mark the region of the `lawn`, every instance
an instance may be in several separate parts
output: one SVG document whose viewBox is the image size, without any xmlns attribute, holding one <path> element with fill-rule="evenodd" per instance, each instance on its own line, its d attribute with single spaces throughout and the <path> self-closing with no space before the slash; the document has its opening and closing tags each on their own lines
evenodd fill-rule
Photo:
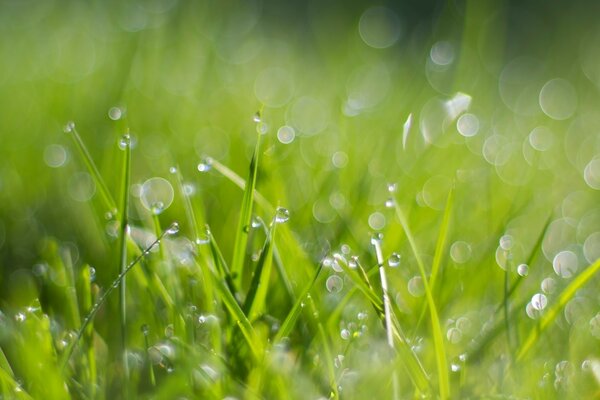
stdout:
<svg viewBox="0 0 600 400">
<path fill-rule="evenodd" d="M 527 399 L 600 398 L 600 51 L 599 6 L 582 1 L 566 2 L 466 0 L 381 2 L 237 0 L 66 1 L 0 0 L 0 374 L 0 399 L 91 399 L 114 398 L 167 399 L 455 399 L 504 398 Z"/>
</svg>

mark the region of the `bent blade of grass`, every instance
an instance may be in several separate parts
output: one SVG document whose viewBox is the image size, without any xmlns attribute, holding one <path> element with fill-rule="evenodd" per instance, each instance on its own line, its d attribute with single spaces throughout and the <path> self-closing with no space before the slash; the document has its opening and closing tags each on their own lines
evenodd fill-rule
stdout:
<svg viewBox="0 0 600 400">
<path fill-rule="evenodd" d="M 137 257 L 132 262 L 128 264 L 124 271 L 120 273 L 95 304 L 84 319 L 82 324 L 77 333 L 75 338 L 66 349 L 62 356 L 59 365 L 61 370 L 63 372 L 75 348 L 81 339 L 86 330 L 86 329 L 93 319 L 100 308 L 105 303 L 109 296 L 119 285 L 119 284 L 128 272 L 147 255 L 149 254 L 154 246 L 158 244 L 163 237 L 168 234 L 169 229 L 167 229 Z"/>
<path fill-rule="evenodd" d="M 233 255 L 231 265 L 232 272 L 234 276 L 234 282 L 240 284 L 242 281 L 242 275 L 248 239 L 248 227 L 250 226 L 252 215 L 252 209 L 256 182 L 258 167 L 261 138 L 260 133 L 257 138 L 256 144 L 249 168 L 249 175 L 244 190 L 238 225 L 237 228 L 233 251 Z"/>
<path fill-rule="evenodd" d="M 538 324 L 531 331 L 529 335 L 518 351 L 516 358 L 517 362 L 522 360 L 523 358 L 538 340 L 543 332 L 555 319 L 563 308 L 573 297 L 578 290 L 591 280 L 600 269 L 600 259 L 598 259 L 589 266 L 574 279 L 563 291 L 558 297 L 556 301 L 541 318 Z"/>
<path fill-rule="evenodd" d="M 99 171 L 88 150 L 75 127 L 73 127 L 69 133 L 73 140 L 77 149 L 81 156 L 85 165 L 89 172 L 95 184 L 98 188 L 103 201 L 110 212 L 115 212 L 117 209 L 116 204 L 99 172 Z"/>
<path fill-rule="evenodd" d="M 426 298 L 428 304 L 432 329 L 436 360 L 438 372 L 439 394 L 442 400 L 450 397 L 450 384 L 444 340 L 435 303 L 427 277 L 424 265 L 419 253 L 417 245 L 407 220 L 399 204 L 395 202 L 395 207 L 396 215 L 409 242 L 409 244 L 417 262 L 423 282 Z"/>
</svg>

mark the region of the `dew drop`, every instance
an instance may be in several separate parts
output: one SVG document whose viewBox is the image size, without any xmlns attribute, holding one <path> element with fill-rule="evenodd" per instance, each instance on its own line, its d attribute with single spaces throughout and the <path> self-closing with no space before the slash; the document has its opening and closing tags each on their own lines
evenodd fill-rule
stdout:
<svg viewBox="0 0 600 400">
<path fill-rule="evenodd" d="M 453 261 L 459 264 L 463 264 L 467 262 L 470 258 L 472 252 L 471 247 L 468 242 L 462 241 L 455 241 L 451 246 L 450 251 L 450 255 Z"/>
<path fill-rule="evenodd" d="M 371 244 L 374 245 L 380 245 L 383 239 L 383 234 L 378 232 L 379 233 L 374 233 L 371 237 Z"/>
<path fill-rule="evenodd" d="M 173 166 L 172 165 L 169 169 L 169 172 L 172 174 L 176 174 L 178 171 L 177 167 Z"/>
<path fill-rule="evenodd" d="M 394 199 L 392 198 L 388 198 L 385 203 L 385 207 L 388 208 L 393 208 L 394 206 Z"/>
<path fill-rule="evenodd" d="M 295 131 L 292 127 L 288 126 L 284 126 L 280 127 L 277 133 L 277 137 L 279 141 L 283 144 L 288 144 L 292 143 L 295 138 Z"/>
<path fill-rule="evenodd" d="M 207 172 L 211 170 L 212 168 L 213 161 L 212 158 L 208 157 L 206 157 L 201 160 L 201 161 L 197 166 L 198 171 L 201 172 Z"/>
<path fill-rule="evenodd" d="M 253 121 L 256 123 L 260 123 L 261 121 L 261 115 L 260 111 L 257 111 L 253 116 Z"/>
<path fill-rule="evenodd" d="M 278 207 L 276 210 L 275 217 L 275 222 L 278 223 L 284 223 L 288 221 L 289 219 L 289 213 L 288 209 L 282 207 Z"/>
<path fill-rule="evenodd" d="M 96 278 L 96 271 L 94 267 L 89 267 L 90 278 L 90 282 L 92 283 L 95 282 Z"/>
<path fill-rule="evenodd" d="M 395 183 L 388 183 L 387 185 L 387 189 L 389 193 L 395 193 L 397 190 L 397 184 Z"/>
<path fill-rule="evenodd" d="M 166 235 L 173 235 L 178 233 L 179 231 L 179 226 L 178 222 L 173 222 L 166 231 L 165 230 Z"/>
<path fill-rule="evenodd" d="M 21 312 L 17 312 L 19 313 L 15 314 L 15 317 L 14 317 L 17 322 L 24 322 L 26 320 L 26 316 L 25 313 Z"/>
<path fill-rule="evenodd" d="M 269 131 L 269 125 L 263 122 L 261 122 L 257 124 L 256 129 L 257 133 L 261 134 L 259 135 L 264 135 L 268 133 Z"/>
<path fill-rule="evenodd" d="M 401 255 L 395 252 L 391 254 L 388 260 L 388 265 L 391 267 L 396 267 L 400 264 L 401 260 Z"/>
<path fill-rule="evenodd" d="M 352 257 L 351 255 L 349 262 L 348 260 L 348 264 L 349 268 L 354 269 L 358 267 L 358 265 L 359 261 L 358 256 L 354 255 Z"/>
<path fill-rule="evenodd" d="M 342 367 L 345 356 L 341 354 L 338 354 L 334 359 L 334 366 L 339 369 L 340 368 Z"/>
<path fill-rule="evenodd" d="M 461 368 L 459 364 L 455 363 L 451 363 L 451 371 L 454 372 L 459 372 Z"/>
<path fill-rule="evenodd" d="M 543 279 L 540 286 L 542 291 L 547 294 L 549 294 L 553 293 L 556 289 L 556 281 L 552 278 L 550 277 Z"/>
<path fill-rule="evenodd" d="M 577 272 L 578 266 L 578 260 L 576 254 L 571 251 L 561 251 L 554 257 L 553 262 L 553 268 L 556 274 L 561 277 L 566 279 L 571 277 Z"/>
<path fill-rule="evenodd" d="M 542 311 L 547 305 L 547 298 L 544 294 L 540 293 L 537 293 L 532 296 L 531 300 L 531 304 L 535 310 Z"/>
<path fill-rule="evenodd" d="M 511 250 L 514 245 L 514 241 L 512 236 L 510 235 L 503 235 L 499 240 L 499 244 L 502 249 L 505 250 Z"/>
<path fill-rule="evenodd" d="M 535 308 L 531 302 L 528 302 L 526 306 L 526 313 L 528 317 L 535 320 L 535 319 L 539 318 L 540 314 L 541 314 L 540 311 Z"/>
<path fill-rule="evenodd" d="M 150 330 L 148 325 L 146 324 L 142 324 L 140 328 L 141 331 L 144 336 L 148 336 Z"/>
<path fill-rule="evenodd" d="M 331 275 L 326 281 L 326 289 L 331 293 L 338 293 L 342 290 L 343 286 L 343 282 L 342 278 L 337 275 Z"/>
<path fill-rule="evenodd" d="M 131 138 L 129 134 L 124 134 L 119 140 L 119 141 L 118 145 L 121 150 L 125 150 L 126 148 L 130 146 L 131 142 Z"/>
<path fill-rule="evenodd" d="M 529 268 L 527 264 L 520 264 L 517 268 L 517 273 L 521 276 L 527 276 L 529 271 Z"/>
<path fill-rule="evenodd" d="M 163 178 L 159 177 L 155 177 L 149 179 L 143 183 L 140 192 L 140 199 L 144 207 L 152 212 L 152 213 L 157 215 L 161 213 L 171 205 L 174 198 L 174 191 L 170 182 Z"/>
<path fill-rule="evenodd" d="M 343 340 L 348 340 L 351 336 L 351 334 L 349 330 L 345 328 L 340 331 L 340 335 Z"/>
<path fill-rule="evenodd" d="M 74 131 L 75 127 L 75 123 L 72 121 L 68 121 L 65 125 L 63 129 L 65 133 L 70 133 Z"/>
</svg>

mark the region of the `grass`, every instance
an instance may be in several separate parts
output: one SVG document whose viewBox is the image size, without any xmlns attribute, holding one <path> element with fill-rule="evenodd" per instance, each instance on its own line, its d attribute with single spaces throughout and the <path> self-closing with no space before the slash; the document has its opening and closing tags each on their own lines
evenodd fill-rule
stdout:
<svg viewBox="0 0 600 400">
<path fill-rule="evenodd" d="M 165 398 L 249 399 L 476 398 L 599 398 L 600 389 L 598 241 L 598 120 L 596 22 L 590 6 L 492 2 L 446 2 L 433 9 L 408 3 L 377 8 L 365 3 L 305 4 L 266 2 L 203 3 L 162 1 L 84 5 L 61 1 L 46 5 L 0 4 L 0 117 L 1 121 L 0 212 L 0 398 L 38 399 Z M 554 258 L 560 252 L 566 254 L 560 266 Z"/>
</svg>

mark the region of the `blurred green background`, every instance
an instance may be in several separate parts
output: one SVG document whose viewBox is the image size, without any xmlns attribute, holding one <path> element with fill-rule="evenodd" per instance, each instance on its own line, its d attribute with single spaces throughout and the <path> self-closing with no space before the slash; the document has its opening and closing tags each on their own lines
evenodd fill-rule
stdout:
<svg viewBox="0 0 600 400">
<path fill-rule="evenodd" d="M 446 263 L 450 275 L 441 313 L 445 318 L 497 304 L 502 294 L 504 257 L 497 240 L 506 233 L 515 241 L 514 264 L 522 263 L 549 219 L 552 223 L 544 236 L 543 254 L 530 269 L 522 298 L 535 294 L 544 278 L 555 275 L 551 263 L 561 250 L 575 254 L 575 270 L 580 270 L 600 257 L 600 27 L 600 3 L 579 1 L 399 1 L 395 2 L 327 1 L 68 1 L 0 0 L 0 282 L 4 304 L 24 306 L 39 289 L 34 266 L 40 262 L 46 238 L 53 237 L 71 251 L 76 266 L 85 262 L 95 266 L 101 286 L 113 280 L 110 226 L 103 203 L 70 138 L 62 128 L 72 120 L 116 198 L 121 165 L 118 141 L 129 128 L 133 139 L 131 225 L 144 226 L 149 219 L 136 194 L 144 180 L 157 176 L 169 179 L 169 167 L 178 166 L 194 202 L 206 211 L 203 216 L 229 259 L 242 192 L 213 169 L 201 173 L 197 165 L 210 156 L 245 178 L 256 137 L 255 113 L 261 109 L 260 129 L 265 131 L 257 188 L 272 204 L 287 207 L 291 216 L 289 226 L 316 265 L 326 249 L 347 244 L 369 264 L 375 263 L 368 237 L 374 231 L 384 231 L 386 252 L 399 251 L 408 266 L 391 279 L 409 309 L 415 300 L 407 294 L 406 283 L 417 271 L 393 212 L 386 208 L 388 182 L 397 183 L 397 199 L 406 209 L 426 260 L 431 260 L 447 192 L 455 186 L 455 206 Z M 599 309 L 598 280 L 579 295 L 586 300 L 586 323 Z M 184 218 L 183 202 L 176 196 L 174 204 L 161 215 L 164 225 Z M 586 332 L 584 350 L 599 356 L 596 346 L 600 333 Z M 568 340 L 569 330 L 560 330 L 555 343 Z M 191 230 L 182 223 L 182 233 L 191 238 Z M 267 220 L 272 217 L 258 207 L 257 213 Z M 558 276 L 559 288 L 567 283 Z"/>
</svg>

